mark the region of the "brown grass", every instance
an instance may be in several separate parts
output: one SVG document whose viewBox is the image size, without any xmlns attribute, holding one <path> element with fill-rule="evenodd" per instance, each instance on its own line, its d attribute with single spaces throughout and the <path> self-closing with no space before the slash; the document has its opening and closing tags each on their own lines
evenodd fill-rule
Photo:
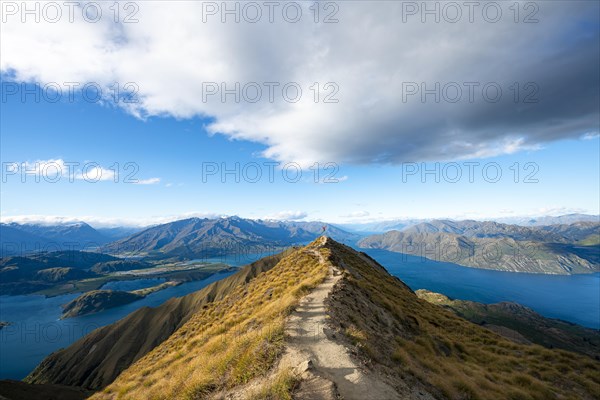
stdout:
<svg viewBox="0 0 600 400">
<path fill-rule="evenodd" d="M 294 308 L 301 296 L 323 281 L 329 271 L 327 265 L 319 263 L 318 258 L 304 249 L 300 249 L 283 258 L 275 267 L 236 289 L 223 300 L 211 304 L 194 316 L 168 339 L 124 372 L 109 386 L 92 397 L 92 399 L 200 399 L 220 390 L 233 388 L 265 374 L 271 369 L 283 351 L 285 318 Z M 275 382 L 258 394 L 264 399 L 285 399 L 295 384 L 292 376 L 280 375 Z"/>
<path fill-rule="evenodd" d="M 600 363 L 578 354 L 562 350 L 551 350 L 535 345 L 516 344 L 488 330 L 467 321 L 440 307 L 419 299 L 411 290 L 389 274 L 373 261 L 337 243 L 332 243 L 329 253 L 333 264 L 346 266 L 345 278 L 335 288 L 330 303 L 333 319 L 349 342 L 357 345 L 357 349 L 366 362 L 398 385 L 418 386 L 439 398 L 456 399 L 537 399 L 541 400 L 560 399 L 597 399 L 600 394 Z"/>
</svg>

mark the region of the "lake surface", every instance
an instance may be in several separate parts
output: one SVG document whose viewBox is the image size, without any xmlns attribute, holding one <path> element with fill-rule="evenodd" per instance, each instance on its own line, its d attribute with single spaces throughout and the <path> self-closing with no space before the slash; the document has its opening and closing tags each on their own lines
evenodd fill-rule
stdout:
<svg viewBox="0 0 600 400">
<path fill-rule="evenodd" d="M 126 291 L 130 291 L 148 288 L 159 285 L 160 284 L 166 282 L 166 278 L 148 278 L 146 279 L 141 279 L 118 281 L 112 281 L 105 284 L 99 289 L 104 290 L 111 290 Z"/>
<path fill-rule="evenodd" d="M 77 297 L 79 293 L 46 298 L 42 296 L 27 295 L 15 296 L 0 296 L 0 321 L 11 322 L 10 326 L 0 329 L 0 379 L 22 379 L 34 369 L 46 356 L 59 349 L 66 347 L 95 329 L 117 321 L 132 312 L 144 306 L 156 307 L 173 297 L 180 297 L 201 289 L 209 284 L 233 274 L 235 271 L 216 273 L 204 280 L 189 282 L 155 292 L 136 302 L 113 308 L 95 314 L 60 320 L 63 305 Z M 270 252 L 237 254 L 197 260 L 210 263 L 223 263 L 236 267 L 245 265 L 276 252 Z M 155 286 L 165 280 L 161 278 L 144 278 L 132 280 L 107 282 L 102 288 L 113 290 L 135 290 Z"/>
<path fill-rule="evenodd" d="M 504 301 L 513 301 L 528 306 L 544 316 L 558 318 L 594 328 L 600 328 L 600 274 L 562 276 L 513 273 L 483 270 L 458 266 L 450 263 L 437 262 L 409 255 L 373 249 L 358 249 L 364 251 L 387 268 L 389 272 L 401 279 L 413 289 L 426 289 L 444 294 L 453 298 L 489 303 Z M 116 321 L 143 306 L 155 307 L 172 297 L 179 297 L 198 290 L 213 282 L 233 274 L 229 272 L 214 275 L 202 281 L 190 282 L 153 293 L 141 300 L 96 314 L 61 320 L 61 305 L 75 298 L 77 294 L 45 298 L 41 296 L 0 296 L 0 320 L 14 323 L 0 331 L 0 379 L 22 379 L 45 357 L 54 351 L 67 346 L 93 330 Z M 206 262 L 220 262 L 235 266 L 248 264 L 272 253 L 233 255 L 200 260 Z M 146 278 L 137 280 L 107 283 L 104 288 L 130 290 L 153 286 L 160 283 L 158 279 Z"/>
<path fill-rule="evenodd" d="M 600 329 L 600 273 L 571 275 L 551 275 L 518 273 L 495 271 L 464 267 L 449 263 L 432 261 L 424 258 L 376 249 L 357 249 L 368 254 L 384 266 L 392 274 L 398 277 L 414 290 L 423 289 L 444 294 L 452 298 L 488 303 L 507 301 L 516 302 L 529 307 L 547 317 L 562 319 L 596 329 Z"/>
<path fill-rule="evenodd" d="M 211 283 L 229 276 L 236 271 L 215 274 L 204 280 L 189 282 L 153 293 L 138 301 L 94 314 L 61 320 L 62 306 L 80 294 L 71 294 L 47 298 L 38 295 L 0 296 L 0 320 L 11 322 L 11 325 L 0 330 L 0 379 L 22 379 L 30 372 L 49 354 L 61 348 L 66 347 L 93 330 L 116 321 L 144 306 L 156 307 L 173 297 L 180 297 L 199 290 Z M 126 283 L 134 289 L 145 287 L 154 286 L 156 279 L 141 279 L 121 282 L 112 282 L 110 289 L 123 288 Z"/>
</svg>

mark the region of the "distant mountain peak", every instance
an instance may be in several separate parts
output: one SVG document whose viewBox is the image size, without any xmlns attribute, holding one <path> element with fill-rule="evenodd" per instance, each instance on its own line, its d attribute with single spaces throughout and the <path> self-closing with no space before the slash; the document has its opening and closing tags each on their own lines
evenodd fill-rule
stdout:
<svg viewBox="0 0 600 400">
<path fill-rule="evenodd" d="M 69 347 L 51 354 L 26 378 L 26 382 L 76 385 L 98 390 L 91 399 L 116 399 L 124 392 L 131 399 L 166 398 L 293 398 L 422 399 L 445 398 L 445 394 L 458 389 L 456 398 L 502 398 L 509 392 L 524 398 L 533 398 L 541 393 L 552 393 L 561 398 L 592 399 L 600 386 L 594 376 L 599 363 L 587 356 L 515 343 L 418 297 L 412 290 L 373 259 L 326 236 L 319 236 L 311 243 L 253 263 L 231 276 L 184 297 L 173 299 L 156 308 L 142 308 L 115 323 L 94 331 Z M 518 375 L 510 365 L 518 365 Z"/>
</svg>

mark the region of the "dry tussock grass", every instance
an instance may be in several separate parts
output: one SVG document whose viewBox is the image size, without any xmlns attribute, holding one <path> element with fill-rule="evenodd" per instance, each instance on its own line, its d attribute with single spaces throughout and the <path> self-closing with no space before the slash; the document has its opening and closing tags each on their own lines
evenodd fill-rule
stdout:
<svg viewBox="0 0 600 400">
<path fill-rule="evenodd" d="M 221 389 L 228 389 L 248 382 L 252 379 L 264 375 L 271 369 L 283 350 L 285 317 L 293 310 L 299 299 L 311 289 L 323 281 L 328 272 L 328 265 L 320 263 L 317 257 L 304 249 L 299 249 L 284 258 L 273 268 L 238 288 L 221 301 L 210 304 L 194 316 L 168 339 L 125 371 L 108 387 L 94 395 L 91 399 L 138 399 L 142 400 L 177 399 L 190 400 L 203 398 Z M 280 375 L 274 382 L 257 394 L 258 398 L 269 399 L 284 399 L 295 384 L 292 375 Z"/>
</svg>

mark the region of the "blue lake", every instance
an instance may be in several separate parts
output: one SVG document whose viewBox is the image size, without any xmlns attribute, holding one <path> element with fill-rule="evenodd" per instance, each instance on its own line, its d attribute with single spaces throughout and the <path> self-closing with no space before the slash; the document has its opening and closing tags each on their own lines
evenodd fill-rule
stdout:
<svg viewBox="0 0 600 400">
<path fill-rule="evenodd" d="M 235 272 L 217 273 L 204 280 L 189 282 L 153 293 L 138 301 L 90 315 L 60 320 L 62 305 L 77 297 L 78 293 L 48 298 L 30 295 L 12 296 L 0 296 L 0 320 L 8 321 L 12 324 L 0 330 L 0 379 L 22 379 L 49 354 L 61 348 L 66 347 L 93 330 L 116 321 L 141 307 L 156 307 L 173 297 L 180 297 L 201 289 L 211 283 L 229 276 Z M 148 278 L 134 281 L 118 282 L 122 285 L 112 285 L 111 289 L 122 287 L 125 282 L 134 289 L 151 286 Z M 136 285 L 136 281 L 143 281 L 141 285 Z"/>
<path fill-rule="evenodd" d="M 108 282 L 99 289 L 108 290 L 129 291 L 143 289 L 155 286 L 161 284 L 167 280 L 164 278 L 149 278 L 147 279 L 140 279 L 121 281 L 114 281 Z"/>
<path fill-rule="evenodd" d="M 423 289 L 444 294 L 452 298 L 488 303 L 507 301 L 516 302 L 529 307 L 546 317 L 557 318 L 598 329 L 600 328 L 600 273 L 580 275 L 550 275 L 503 272 L 464 267 L 449 263 L 431 261 L 420 257 L 374 249 L 357 249 L 368 254 L 384 266 L 392 274 L 398 277 L 414 290 Z"/>
<path fill-rule="evenodd" d="M 462 267 L 449 263 L 436 262 L 412 256 L 380 250 L 360 248 L 387 268 L 389 272 L 401 279 L 413 289 L 425 289 L 442 293 L 454 298 L 490 303 L 502 301 L 513 301 L 527 306 L 547 317 L 558 318 L 594 328 L 600 328 L 600 274 L 565 276 L 509 273 Z M 153 293 L 139 301 L 91 315 L 60 320 L 61 306 L 77 296 L 73 294 L 49 298 L 38 296 L 0 296 L 0 320 L 8 321 L 13 324 L 0 330 L 0 379 L 22 379 L 45 357 L 54 351 L 67 346 L 93 330 L 116 321 L 143 306 L 156 307 L 170 298 L 182 296 L 198 290 L 213 282 L 233 274 L 229 272 L 214 275 L 202 281 L 190 282 Z M 234 255 L 201 260 L 207 262 L 221 262 L 236 266 L 247 264 L 269 254 Z M 157 279 L 148 278 L 131 281 L 107 283 L 104 288 L 129 290 L 152 286 L 161 282 Z"/>
</svg>

